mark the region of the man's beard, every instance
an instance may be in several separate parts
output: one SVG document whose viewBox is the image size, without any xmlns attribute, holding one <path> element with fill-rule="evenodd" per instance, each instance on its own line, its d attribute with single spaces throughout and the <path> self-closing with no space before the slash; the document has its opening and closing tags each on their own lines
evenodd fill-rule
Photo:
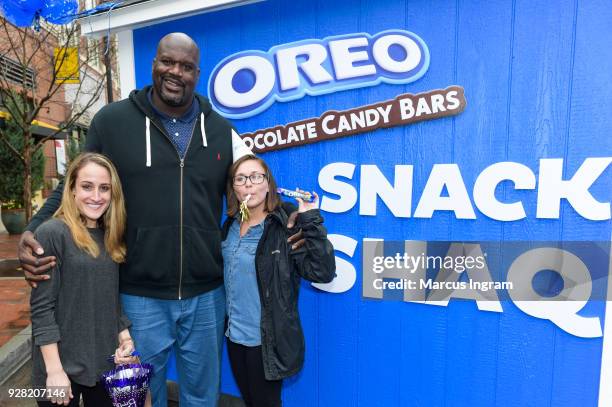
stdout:
<svg viewBox="0 0 612 407">
<path fill-rule="evenodd" d="M 186 103 L 186 96 L 184 91 L 182 96 L 170 97 L 166 95 L 163 91 L 160 91 L 159 94 L 160 98 L 163 102 L 169 106 L 174 107 L 181 107 L 185 105 Z"/>
<path fill-rule="evenodd" d="M 178 96 L 179 95 L 169 95 L 164 93 L 163 86 L 163 82 L 164 78 L 162 77 L 160 80 L 159 85 L 157 85 L 155 90 L 162 102 L 169 106 L 174 107 L 184 107 L 188 100 L 185 90 L 184 83 L 183 86 L 183 90 L 182 95 Z"/>
</svg>

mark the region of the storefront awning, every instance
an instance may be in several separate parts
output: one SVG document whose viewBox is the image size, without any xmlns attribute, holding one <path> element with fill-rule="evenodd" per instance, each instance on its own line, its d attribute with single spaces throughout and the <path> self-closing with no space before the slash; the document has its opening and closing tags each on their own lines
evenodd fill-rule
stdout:
<svg viewBox="0 0 612 407">
<path fill-rule="evenodd" d="M 63 139 L 67 139 L 69 133 L 64 130 L 58 132 L 59 128 L 58 127 L 40 120 L 34 120 L 31 125 L 31 131 L 33 135 L 37 138 L 49 137 L 49 136 L 53 135 L 52 139 L 58 140 Z M 6 128 L 6 120 L 10 120 L 11 116 L 8 112 L 0 110 L 0 128 Z"/>
<path fill-rule="evenodd" d="M 58 133 L 59 128 L 55 126 L 45 122 L 37 120 L 33 120 L 31 127 L 32 134 L 36 137 L 40 138 L 47 137 L 53 135 L 52 139 L 58 140 L 61 139 L 67 139 L 68 135 L 67 131 L 59 131 Z"/>
<path fill-rule="evenodd" d="M 0 129 L 6 128 L 5 127 L 6 123 L 6 119 L 7 119 L 11 116 L 7 113 L 9 112 L 1 111 L 0 112 Z"/>
</svg>

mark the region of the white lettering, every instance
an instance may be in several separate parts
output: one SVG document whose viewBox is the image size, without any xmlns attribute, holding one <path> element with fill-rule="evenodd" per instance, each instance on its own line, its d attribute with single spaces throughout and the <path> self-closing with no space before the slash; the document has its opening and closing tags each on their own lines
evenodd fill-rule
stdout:
<svg viewBox="0 0 612 407">
<path fill-rule="evenodd" d="M 417 67 L 422 58 L 421 51 L 419 47 L 413 39 L 405 36 L 394 34 L 379 37 L 373 45 L 372 51 L 374 58 L 379 66 L 388 71 L 398 73 L 407 72 Z M 398 45 L 404 48 L 406 55 L 403 60 L 397 61 L 390 56 L 389 49 L 391 45 Z"/>
<path fill-rule="evenodd" d="M 435 164 L 428 179 L 414 214 L 414 218 L 430 218 L 435 210 L 442 210 L 453 211 L 458 219 L 475 219 L 476 217 L 467 191 L 457 164 Z M 449 195 L 443 198 L 442 193 L 445 187 Z"/>
<path fill-rule="evenodd" d="M 329 127 L 329 122 L 335 119 L 335 115 L 331 114 L 329 114 L 324 117 L 322 121 L 322 126 L 323 130 L 326 134 L 331 135 L 336 134 L 337 131 L 334 129 Z"/>
<path fill-rule="evenodd" d="M 495 190 L 498 184 L 504 180 L 510 180 L 514 182 L 515 189 L 534 189 L 536 185 L 536 181 L 535 176 L 529 168 L 522 164 L 510 162 L 500 162 L 492 165 L 484 169 L 478 177 L 474 185 L 474 191 L 473 195 L 476 206 L 485 215 L 497 220 L 504 221 L 513 221 L 525 218 L 526 214 L 523 206 L 521 202 L 507 203 L 503 203 L 497 200 L 495 194 Z"/>
<path fill-rule="evenodd" d="M 601 323 L 599 317 L 588 317 L 577 314 L 586 305 L 590 297 L 592 289 L 592 282 L 588 268 L 578 257 L 567 251 L 556 248 L 537 248 L 522 254 L 511 264 L 506 280 L 513 283 L 515 289 L 508 292 L 515 305 L 524 312 L 531 316 L 542 319 L 548 319 L 565 331 L 576 336 L 588 338 L 602 337 Z M 556 296 L 543 299 L 533 288 L 532 280 L 536 274 L 543 270 L 553 270 L 561 276 L 564 282 L 562 291 Z M 532 296 L 533 300 L 527 301 L 521 299 Z"/>
<path fill-rule="evenodd" d="M 265 58 L 261 56 L 252 55 L 236 59 L 229 62 L 220 69 L 216 77 L 214 85 L 214 90 L 215 96 L 220 103 L 229 108 L 240 108 L 256 104 L 268 96 L 274 87 L 275 79 L 275 73 L 274 68 L 270 62 Z M 241 70 L 249 70 L 255 75 L 255 83 L 251 89 L 242 93 L 236 91 L 232 84 L 234 76 Z"/>
<path fill-rule="evenodd" d="M 359 211 L 360 215 L 376 215 L 377 210 L 377 196 L 381 199 L 393 214 L 397 217 L 409 218 L 411 214 L 413 165 L 401 165 L 395 166 L 395 181 L 394 186 L 390 184 L 376 165 L 361 165 L 360 191 L 362 191 L 360 198 L 360 207 Z"/>
<path fill-rule="evenodd" d="M 329 283 L 312 283 L 312 286 L 324 291 L 334 293 L 340 293 L 350 290 L 353 286 L 356 280 L 356 271 L 353 265 L 349 262 L 337 256 L 335 257 L 336 269 L 336 277 Z M 336 251 L 343 253 L 352 258 L 357 246 L 357 241 L 349 237 L 336 234 L 329 234 L 328 238 Z"/>
<path fill-rule="evenodd" d="M 314 85 L 331 81 L 334 78 L 322 67 L 322 63 L 327 59 L 327 51 L 323 45 L 315 43 L 316 44 L 306 44 L 290 48 L 280 49 L 276 55 L 281 90 L 286 91 L 300 87 L 300 81 L 299 70 L 300 68 Z M 307 56 L 306 60 L 298 64 L 297 59 L 298 56 Z"/>
<path fill-rule="evenodd" d="M 372 216 L 377 214 L 377 197 L 381 199 L 393 214 L 400 217 L 427 218 L 431 218 L 436 210 L 452 211 L 457 219 L 476 219 L 476 215 L 458 165 L 454 164 L 434 164 L 414 212 L 411 211 L 413 180 L 412 165 L 395 165 L 395 180 L 392 185 L 375 165 L 362 165 L 359 194 L 361 215 Z M 588 189 L 601 175 L 612 158 L 587 158 L 570 181 L 563 181 L 559 184 L 562 164 L 557 164 L 549 160 L 542 160 L 545 168 L 540 170 L 540 179 L 544 181 L 539 184 L 537 207 L 538 217 L 559 218 L 559 200 L 562 195 L 575 207 L 578 213 L 590 220 L 610 219 L 610 202 L 602 203 L 595 200 Z M 513 181 L 515 190 L 534 190 L 536 186 L 534 172 L 523 164 L 511 162 L 494 163 L 483 170 L 474 183 L 473 196 L 475 205 L 485 215 L 498 221 L 515 221 L 527 217 L 522 201 L 508 202 L 500 202 L 495 195 L 495 191 L 500 182 L 506 180 Z M 346 163 L 333 163 L 324 167 L 319 174 L 319 182 L 324 191 L 339 195 L 340 199 L 332 199 L 323 195 L 321 209 L 336 213 L 348 211 L 356 204 L 358 193 L 354 187 L 342 181 L 336 180 L 335 176 L 342 176 L 352 179 L 355 165 Z M 560 188 L 564 186 L 570 191 L 551 191 L 550 186 L 555 178 Z M 255 146 L 260 147 L 259 134 L 254 139 Z M 546 167 L 546 162 L 555 166 L 554 171 Z M 585 175 L 587 170 L 591 171 L 590 176 Z M 445 188 L 447 193 L 443 197 Z"/>
<path fill-rule="evenodd" d="M 413 117 L 415 113 L 415 111 L 413 105 L 412 99 L 408 98 L 404 98 L 399 100 L 400 110 L 401 120 L 407 120 Z"/>
<path fill-rule="evenodd" d="M 357 199 L 357 191 L 352 185 L 338 180 L 334 177 L 338 176 L 352 179 L 355 168 L 354 164 L 339 162 L 341 163 L 331 163 L 322 168 L 319 174 L 318 181 L 320 188 L 325 191 L 339 196 L 339 199 L 332 199 L 325 195 L 322 197 L 320 209 L 327 212 L 336 213 L 346 212 L 355 206 Z"/>
<path fill-rule="evenodd" d="M 571 179 L 566 181 L 562 180 L 563 174 L 563 159 L 544 159 L 540 160 L 539 184 L 537 202 L 537 218 L 559 218 L 560 200 L 563 198 L 567 199 L 571 206 L 583 217 L 590 220 L 606 220 L 611 218 L 610 202 L 598 202 L 588 190 L 612 162 L 612 158 L 608 157 L 600 158 L 587 158 Z"/>
<path fill-rule="evenodd" d="M 351 48 L 366 47 L 368 44 L 368 39 L 364 37 L 357 37 L 345 39 L 330 41 L 329 47 L 337 79 L 341 80 L 376 74 L 376 67 L 371 64 L 365 64 L 358 66 L 352 65 L 356 62 L 369 61 L 369 54 L 365 51 L 351 51 Z"/>
</svg>

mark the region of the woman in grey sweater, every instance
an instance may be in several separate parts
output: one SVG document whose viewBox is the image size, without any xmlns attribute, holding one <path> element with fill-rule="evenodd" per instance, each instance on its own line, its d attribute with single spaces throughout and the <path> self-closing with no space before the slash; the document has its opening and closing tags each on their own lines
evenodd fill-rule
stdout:
<svg viewBox="0 0 612 407">
<path fill-rule="evenodd" d="M 135 348 L 128 330 L 130 323 L 121 310 L 118 289 L 118 264 L 125 260 L 126 251 L 123 236 L 126 218 L 123 195 L 117 172 L 111 162 L 100 154 L 86 153 L 78 156 L 68 169 L 60 207 L 51 219 L 36 229 L 36 237 L 48 253 L 56 257 L 55 265 L 50 272 L 50 279 L 41 283 L 32 291 L 31 300 L 33 347 L 33 387 L 45 389 L 45 401 L 38 401 L 39 406 L 61 405 L 78 406 L 81 394 L 86 406 L 113 406 L 100 381 L 101 373 L 112 368 L 113 364 L 106 359 L 114 353 L 116 363 L 134 362 L 129 356 Z"/>
</svg>

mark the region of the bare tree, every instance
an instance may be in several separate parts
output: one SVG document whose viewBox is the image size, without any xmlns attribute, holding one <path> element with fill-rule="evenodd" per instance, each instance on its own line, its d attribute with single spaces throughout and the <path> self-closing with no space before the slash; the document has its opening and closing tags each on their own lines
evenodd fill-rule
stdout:
<svg viewBox="0 0 612 407">
<path fill-rule="evenodd" d="M 70 130 L 84 115 L 91 115 L 88 111 L 100 98 L 105 83 L 104 76 L 94 74 L 88 64 L 92 58 L 99 58 L 99 53 L 87 51 L 88 41 L 81 41 L 79 25 L 75 24 L 56 26 L 42 24 L 38 31 L 31 28 L 17 28 L 0 17 L 0 92 L 4 106 L 13 122 L 19 129 L 23 136 L 23 142 L 19 146 L 12 144 L 5 130 L 0 129 L 0 140 L 18 159 L 23 165 L 24 176 L 23 195 L 23 205 L 28 223 L 32 215 L 32 192 L 31 183 L 33 154 L 43 147 L 44 143 L 62 132 Z M 57 124 L 56 130 L 44 137 L 36 137 L 32 132 L 32 123 L 49 113 L 50 109 L 59 110 L 63 120 Z M 70 77 L 60 77 L 60 73 L 72 65 L 73 71 L 81 73 L 79 84 L 69 85 Z M 79 49 L 79 56 L 76 61 L 69 59 L 70 49 L 75 47 Z M 70 85 L 70 100 L 74 102 L 67 102 L 64 95 Z"/>
</svg>

